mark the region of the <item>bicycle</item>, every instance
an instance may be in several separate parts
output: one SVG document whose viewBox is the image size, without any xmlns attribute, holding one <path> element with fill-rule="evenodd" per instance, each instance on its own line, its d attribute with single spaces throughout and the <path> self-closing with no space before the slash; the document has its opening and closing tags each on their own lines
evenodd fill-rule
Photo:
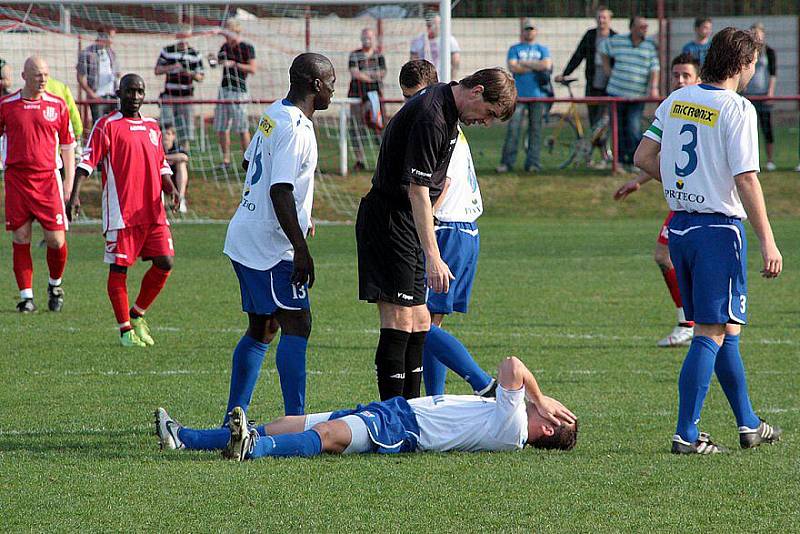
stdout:
<svg viewBox="0 0 800 534">
<path fill-rule="evenodd" d="M 574 163 L 592 167 L 592 152 L 596 147 L 600 152 L 600 167 L 606 166 L 612 160 L 612 155 L 608 146 L 609 130 L 609 117 L 607 112 L 593 129 L 589 132 L 583 125 L 576 102 L 570 102 L 566 112 L 549 114 L 548 123 L 555 122 L 544 140 L 544 148 L 547 153 L 558 162 L 557 169 L 563 169 Z M 556 82 L 567 88 L 570 98 L 574 97 L 571 85 L 578 80 L 572 78 Z"/>
</svg>

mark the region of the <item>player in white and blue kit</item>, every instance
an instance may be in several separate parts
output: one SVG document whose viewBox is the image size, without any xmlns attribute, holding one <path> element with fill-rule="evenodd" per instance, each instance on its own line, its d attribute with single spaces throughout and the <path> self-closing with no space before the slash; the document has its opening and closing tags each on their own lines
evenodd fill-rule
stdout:
<svg viewBox="0 0 800 534">
<path fill-rule="evenodd" d="M 290 69 L 290 89 L 287 97 L 270 105 L 259 121 L 258 129 L 246 152 L 244 165 L 247 171 L 240 203 L 229 225 L 223 251 L 230 259 L 240 283 L 242 310 L 248 314 L 249 326 L 233 353 L 228 411 L 237 406 L 248 408 L 268 345 L 279 326 L 282 332 L 276 353 L 276 360 L 284 401 L 285 414 L 303 414 L 305 404 L 305 353 L 311 326 L 309 291 L 314 281 L 314 265 L 306 243 L 306 236 L 310 230 L 314 185 L 314 175 L 317 164 L 317 145 L 311 118 L 315 110 L 327 109 L 332 96 L 335 74 L 331 61 L 318 54 L 301 54 L 295 58 Z"/>
<path fill-rule="evenodd" d="M 437 395 L 408 400 L 398 397 L 347 410 L 283 417 L 261 426 L 250 427 L 242 408 L 234 408 L 227 428 L 199 431 L 183 427 L 176 422 L 161 408 L 157 411 L 156 430 L 162 449 L 190 449 L 183 439 L 198 432 L 213 433 L 219 436 L 216 441 L 227 440 L 223 454 L 232 459 L 239 460 L 263 457 L 315 456 L 325 452 L 335 454 L 363 453 L 509 451 L 522 450 L 527 443 L 537 448 L 570 450 L 576 445 L 578 425 L 576 416 L 558 401 L 543 394 L 534 376 L 518 358 L 510 357 L 500 363 L 496 399 L 469 395 Z"/>
<path fill-rule="evenodd" d="M 451 369 L 469 383 L 477 395 L 493 396 L 496 383 L 492 377 L 477 364 L 472 356 L 460 341 L 441 327 L 444 317 L 454 311 L 462 313 L 467 312 L 476 271 L 480 244 L 480 236 L 476 221 L 483 211 L 482 198 L 468 142 L 459 125 L 457 139 L 446 174 L 446 181 L 441 195 L 433 206 L 435 235 L 441 256 L 454 276 L 447 293 L 428 293 L 427 306 L 431 314 L 431 326 L 425 341 L 423 356 L 423 378 L 427 395 L 444 395 L 447 368 Z M 401 90 L 407 100 L 424 88 L 438 82 L 435 66 L 425 60 L 411 60 L 402 67 L 399 78 Z"/>
<path fill-rule="evenodd" d="M 676 271 L 687 320 L 695 320 L 694 336 L 679 377 L 679 408 L 677 428 L 672 443 L 672 452 L 679 454 L 709 454 L 726 451 L 696 427 L 712 376 L 715 372 L 737 420 L 741 448 L 748 448 L 778 440 L 782 431 L 759 419 L 751 407 L 743 363 L 739 350 L 739 335 L 747 313 L 746 235 L 741 221 L 748 217 L 760 243 L 764 264 L 762 276 L 776 278 L 782 270 L 782 258 L 774 240 L 757 174 L 759 170 L 757 120 L 754 106 L 736 92 L 745 88 L 753 74 L 761 44 L 752 33 L 727 27 L 714 37 L 701 73 L 704 83 L 676 90 L 658 107 L 655 119 L 637 150 L 635 164 L 661 181 L 667 202 L 675 214 L 669 225 L 669 252 Z"/>
</svg>

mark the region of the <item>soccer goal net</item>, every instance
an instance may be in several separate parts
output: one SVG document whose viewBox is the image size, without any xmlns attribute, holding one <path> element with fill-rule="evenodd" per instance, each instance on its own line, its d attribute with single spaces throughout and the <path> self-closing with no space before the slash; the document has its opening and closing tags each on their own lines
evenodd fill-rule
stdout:
<svg viewBox="0 0 800 534">
<path fill-rule="evenodd" d="M 426 22 L 440 6 L 403 1 L 343 2 L 226 3 L 164 2 L 98 2 L 87 0 L 80 2 L 0 2 L 0 57 L 11 71 L 12 91 L 22 87 L 20 72 L 26 57 L 38 53 L 49 64 L 51 76 L 67 84 L 78 102 L 85 128 L 84 141 L 91 131 L 93 96 L 108 86 L 106 70 L 140 74 L 146 82 L 146 103 L 141 112 L 176 128 L 176 147 L 189 153 L 188 208 L 185 218 L 227 218 L 235 207 L 245 174 L 240 165 L 248 133 L 255 131 L 260 114 L 270 102 L 284 97 L 288 88 L 288 69 L 294 56 L 305 51 L 319 52 L 331 58 L 337 73 L 336 90 L 331 108 L 314 116 L 320 152 L 317 185 L 317 213 L 323 218 L 351 218 L 355 213 L 358 197 L 368 188 L 369 172 L 375 166 L 380 136 L 379 110 L 389 117 L 402 97 L 397 82 L 400 67 L 408 59 L 410 41 L 427 33 Z M 362 30 L 370 29 L 376 53 L 384 55 L 386 70 L 379 93 L 385 107 L 374 106 L 365 92 L 351 90 L 351 52 L 362 48 Z M 223 90 L 231 32 L 253 47 L 255 68 L 233 92 Z M 189 81 L 155 71 L 160 61 L 177 72 L 194 73 L 198 67 L 177 42 L 185 41 L 202 68 L 203 78 Z M 99 203 L 84 200 L 84 212 L 97 215 Z M 85 188 L 86 196 L 99 195 L 98 182 Z M 175 86 L 191 86 L 190 94 L 175 96 Z M 230 155 L 222 148 L 230 136 Z M 247 54 L 234 59 L 247 63 Z M 450 27 L 448 15 L 441 27 Z M 228 88 L 240 82 L 228 80 Z"/>
</svg>

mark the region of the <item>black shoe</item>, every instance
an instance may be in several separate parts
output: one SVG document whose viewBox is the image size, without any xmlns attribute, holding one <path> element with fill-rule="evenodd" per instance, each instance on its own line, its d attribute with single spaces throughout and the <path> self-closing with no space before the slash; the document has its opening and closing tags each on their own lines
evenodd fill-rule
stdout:
<svg viewBox="0 0 800 534">
<path fill-rule="evenodd" d="M 353 170 L 355 172 L 365 171 L 366 167 L 365 163 L 361 161 L 357 161 L 354 165 Z"/>
<path fill-rule="evenodd" d="M 34 313 L 37 309 L 32 298 L 27 298 L 19 302 L 16 306 L 18 312 L 23 313 Z"/>
<path fill-rule="evenodd" d="M 51 312 L 59 312 L 63 309 L 64 295 L 64 289 L 60 286 L 48 285 L 48 307 Z"/>
<path fill-rule="evenodd" d="M 701 432 L 697 441 L 693 443 L 686 442 L 677 434 L 673 436 L 671 453 L 675 454 L 694 454 L 707 455 L 711 454 L 724 453 L 729 452 L 726 448 L 713 442 L 709 434 Z"/>
<path fill-rule="evenodd" d="M 771 444 L 779 440 L 782 434 L 782 429 L 778 427 L 774 427 L 768 424 L 762 419 L 758 427 L 754 429 L 742 426 L 739 430 L 740 448 L 747 449 L 756 447 L 763 443 Z"/>
<path fill-rule="evenodd" d="M 484 398 L 496 398 L 497 380 L 493 378 L 490 385 L 482 392 L 476 392 L 477 395 Z"/>
</svg>

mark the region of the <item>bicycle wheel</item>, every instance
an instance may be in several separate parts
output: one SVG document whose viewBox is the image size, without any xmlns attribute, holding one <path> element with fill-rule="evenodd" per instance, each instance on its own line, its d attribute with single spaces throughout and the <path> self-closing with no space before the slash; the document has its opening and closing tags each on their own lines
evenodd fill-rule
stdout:
<svg viewBox="0 0 800 534">
<path fill-rule="evenodd" d="M 543 126 L 543 155 L 542 160 L 544 168 L 551 168 L 564 169 L 574 161 L 580 140 L 574 124 L 571 118 L 560 113 L 551 113 Z"/>
</svg>

